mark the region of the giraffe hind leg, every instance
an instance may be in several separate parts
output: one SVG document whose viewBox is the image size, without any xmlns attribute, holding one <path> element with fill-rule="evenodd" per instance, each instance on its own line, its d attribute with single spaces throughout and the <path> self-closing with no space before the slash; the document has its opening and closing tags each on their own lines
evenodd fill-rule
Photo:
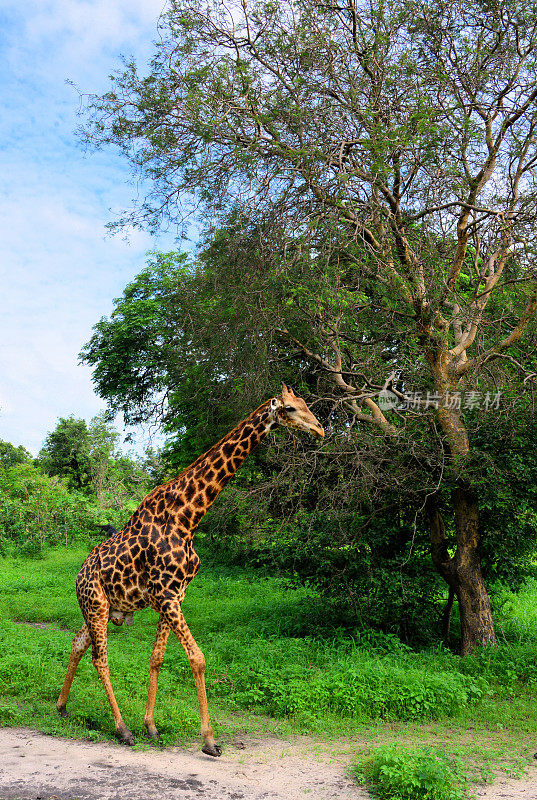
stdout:
<svg viewBox="0 0 537 800">
<path fill-rule="evenodd" d="M 92 660 L 105 691 L 112 713 L 117 736 L 122 743 L 129 745 L 134 745 L 134 737 L 123 721 L 112 687 L 110 680 L 107 653 L 107 637 L 108 605 L 104 605 L 100 612 L 95 611 L 86 619 L 92 642 Z"/>
<path fill-rule="evenodd" d="M 75 636 L 72 643 L 69 663 L 66 675 L 62 689 L 56 705 L 59 714 L 63 717 L 67 716 L 66 706 L 69 693 L 79 662 L 91 643 L 91 638 L 86 622 Z"/>
<path fill-rule="evenodd" d="M 159 671 L 163 661 L 167 642 L 170 631 L 170 627 L 164 619 L 163 615 L 160 615 L 157 628 L 156 638 L 150 660 L 150 673 L 147 704 L 144 719 L 147 735 L 151 739 L 159 739 L 159 734 L 154 719 L 154 710 L 157 690 Z"/>
</svg>

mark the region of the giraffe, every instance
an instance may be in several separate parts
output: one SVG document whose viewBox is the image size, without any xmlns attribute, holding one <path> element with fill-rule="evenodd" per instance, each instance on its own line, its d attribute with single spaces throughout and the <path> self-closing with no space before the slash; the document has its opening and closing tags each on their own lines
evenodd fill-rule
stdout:
<svg viewBox="0 0 537 800">
<path fill-rule="evenodd" d="M 176 478 L 156 488 L 145 498 L 124 527 L 92 550 L 84 562 L 76 579 L 77 597 L 85 622 L 73 639 L 67 672 L 57 704 L 59 714 L 66 717 L 68 696 L 77 667 L 86 650 L 92 644 L 92 660 L 106 693 L 112 712 L 117 736 L 123 744 L 133 745 L 134 737 L 123 721 L 110 681 L 107 654 L 107 622 L 131 624 L 133 611 L 151 606 L 159 615 L 156 637 L 149 665 L 149 686 L 144 721 L 148 737 L 155 740 L 159 736 L 154 719 L 154 709 L 159 675 L 169 634 L 173 632 L 186 652 L 197 689 L 202 734 L 204 741 L 202 752 L 215 757 L 221 755 L 221 749 L 215 742 L 209 718 L 205 684 L 205 660 L 186 623 L 181 608 L 187 586 L 198 571 L 200 562 L 193 546 L 193 533 L 208 509 L 247 456 L 273 427 L 280 426 L 308 431 L 319 437 L 324 437 L 324 430 L 303 399 L 282 383 L 281 394 L 265 402 Z"/>
</svg>

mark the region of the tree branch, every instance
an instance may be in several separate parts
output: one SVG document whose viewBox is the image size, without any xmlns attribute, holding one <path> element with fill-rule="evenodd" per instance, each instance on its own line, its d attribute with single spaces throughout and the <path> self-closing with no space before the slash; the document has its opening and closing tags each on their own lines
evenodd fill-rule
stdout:
<svg viewBox="0 0 537 800">
<path fill-rule="evenodd" d="M 285 329 L 278 329 L 277 333 L 291 341 L 299 348 L 307 359 L 320 366 L 328 373 L 335 384 L 344 394 L 353 395 L 359 394 L 357 389 L 346 381 L 343 376 L 341 368 L 334 367 L 331 363 L 318 354 L 313 352 Z M 361 400 L 361 404 L 366 406 L 370 410 L 371 414 L 365 414 L 361 411 L 356 398 L 352 398 L 346 401 L 346 403 L 356 417 L 362 421 L 377 425 L 385 433 L 393 435 L 397 433 L 397 429 L 386 420 L 379 407 L 370 397 L 365 397 Z"/>
</svg>

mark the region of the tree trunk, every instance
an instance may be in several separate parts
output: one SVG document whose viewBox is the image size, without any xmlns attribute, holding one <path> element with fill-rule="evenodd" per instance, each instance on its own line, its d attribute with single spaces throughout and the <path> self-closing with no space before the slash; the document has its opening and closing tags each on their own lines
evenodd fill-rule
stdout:
<svg viewBox="0 0 537 800">
<path fill-rule="evenodd" d="M 458 585 L 455 590 L 458 599 L 461 624 L 461 655 L 466 655 L 472 652 L 476 644 L 487 644 L 496 647 L 496 640 L 490 603 L 478 563 L 474 569 L 465 574 L 463 578 L 459 578 Z"/>
<path fill-rule="evenodd" d="M 454 493 L 453 500 L 457 541 L 457 549 L 452 561 L 453 565 L 452 585 L 458 598 L 461 624 L 461 656 L 471 652 L 477 643 L 496 645 L 491 606 L 482 575 L 479 552 L 480 537 L 479 530 L 478 503 L 474 495 L 467 487 L 459 486 Z"/>
<path fill-rule="evenodd" d="M 452 610 L 455 597 L 455 592 L 453 587 L 449 585 L 449 594 L 442 616 L 441 625 L 442 637 L 446 646 L 449 647 Z"/>
<path fill-rule="evenodd" d="M 482 575 L 479 552 L 479 522 L 477 501 L 471 490 L 460 485 L 453 494 L 453 505 L 457 540 L 455 555 L 449 556 L 449 540 L 446 535 L 444 521 L 435 496 L 428 498 L 426 509 L 431 535 L 431 550 L 433 561 L 437 570 L 450 586 L 450 599 L 454 593 L 458 601 L 461 626 L 461 655 L 468 655 L 478 643 L 496 646 L 496 641 L 490 603 Z"/>
</svg>

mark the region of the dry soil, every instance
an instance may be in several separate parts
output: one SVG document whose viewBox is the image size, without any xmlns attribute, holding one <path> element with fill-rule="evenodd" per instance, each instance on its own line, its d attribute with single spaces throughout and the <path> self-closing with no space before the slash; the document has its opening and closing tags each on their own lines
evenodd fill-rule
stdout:
<svg viewBox="0 0 537 800">
<path fill-rule="evenodd" d="M 159 800 L 298 800 L 367 800 L 368 796 L 346 774 L 347 764 L 326 754 L 309 753 L 305 741 L 289 743 L 273 739 L 227 745 L 221 758 L 215 759 L 202 753 L 178 748 L 137 750 L 114 745 L 56 738 L 25 729 L 0 728 L 0 800 L 90 800 L 146 800 L 150 797 Z"/>
<path fill-rule="evenodd" d="M 351 755 L 330 747 L 324 748 L 305 738 L 298 737 L 292 742 L 273 739 L 229 743 L 220 759 L 214 759 L 198 751 L 178 748 L 135 750 L 117 745 L 56 738 L 26 729 L 0 728 L 0 800 L 126 800 L 243 800 L 371 800 L 370 796 L 347 776 Z M 475 790 L 477 800 L 537 800 L 537 766 L 522 780 L 499 779 L 495 784 Z"/>
</svg>

